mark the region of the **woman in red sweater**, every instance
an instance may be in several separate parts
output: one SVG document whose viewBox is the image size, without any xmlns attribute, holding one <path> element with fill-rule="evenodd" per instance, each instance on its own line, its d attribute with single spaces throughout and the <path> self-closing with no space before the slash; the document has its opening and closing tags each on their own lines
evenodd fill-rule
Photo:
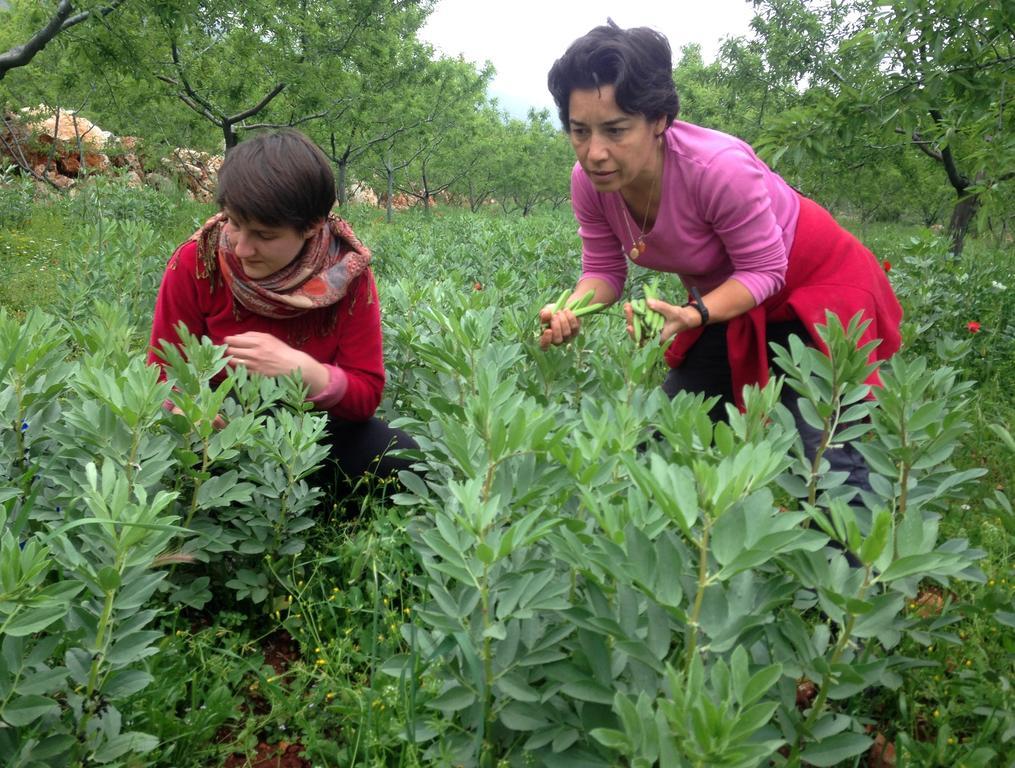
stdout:
<svg viewBox="0 0 1015 768">
<path fill-rule="evenodd" d="M 391 456 L 388 449 L 417 447 L 411 437 L 374 417 L 385 382 L 378 296 L 369 263 L 372 256 L 345 222 L 331 213 L 336 197 L 330 162 L 320 149 L 298 131 L 286 131 L 245 141 L 230 151 L 219 173 L 216 200 L 221 209 L 172 255 L 163 278 L 153 317 L 149 362 L 162 365 L 157 353 L 162 341 L 180 344 L 175 328 L 182 321 L 195 336 L 208 336 L 214 344 L 225 344 L 232 364 L 269 377 L 299 372 L 309 389 L 308 400 L 328 415 L 332 460 L 350 481 L 369 471 L 388 477 L 410 463 Z"/>
</svg>

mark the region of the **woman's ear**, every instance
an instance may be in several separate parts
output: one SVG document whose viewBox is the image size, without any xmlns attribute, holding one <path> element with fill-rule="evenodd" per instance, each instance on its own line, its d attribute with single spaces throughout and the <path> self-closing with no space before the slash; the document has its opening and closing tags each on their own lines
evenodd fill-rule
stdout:
<svg viewBox="0 0 1015 768">
<path fill-rule="evenodd" d="M 305 231 L 303 235 L 304 239 L 309 239 L 316 236 L 321 230 L 325 223 L 325 219 L 320 220 L 312 223 Z"/>
</svg>

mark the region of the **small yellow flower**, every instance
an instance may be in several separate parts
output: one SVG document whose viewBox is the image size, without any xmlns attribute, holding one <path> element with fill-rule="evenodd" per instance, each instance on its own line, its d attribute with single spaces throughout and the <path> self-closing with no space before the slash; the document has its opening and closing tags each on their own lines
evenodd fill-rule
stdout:
<svg viewBox="0 0 1015 768">
<path fill-rule="evenodd" d="M 965 662 L 965 666 L 967 667 L 971 667 L 973 665 L 973 661 L 971 659 L 967 659 Z"/>
<path fill-rule="evenodd" d="M 996 582 L 995 581 L 994 579 L 990 579 L 988 582 L 988 586 L 990 587 L 994 587 Z"/>
<path fill-rule="evenodd" d="M 320 646 L 316 646 L 314 652 L 318 654 L 321 653 L 321 649 Z"/>
<path fill-rule="evenodd" d="M 334 693 L 330 691 L 326 693 L 326 698 L 328 701 L 332 701 L 335 697 Z"/>
<path fill-rule="evenodd" d="M 949 745 L 953 745 L 957 743 L 954 737 L 950 737 L 946 740 Z"/>
<path fill-rule="evenodd" d="M 325 659 L 322 658 L 318 658 L 315 663 L 317 666 L 321 666 L 327 663 Z"/>
<path fill-rule="evenodd" d="M 939 709 L 935 709 L 933 712 L 933 716 L 936 718 L 939 718 L 941 714 Z"/>
</svg>

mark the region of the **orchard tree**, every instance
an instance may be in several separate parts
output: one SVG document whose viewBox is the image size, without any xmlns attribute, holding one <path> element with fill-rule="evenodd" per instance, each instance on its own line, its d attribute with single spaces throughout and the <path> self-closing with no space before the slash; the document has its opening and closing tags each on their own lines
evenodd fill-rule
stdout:
<svg viewBox="0 0 1015 768">
<path fill-rule="evenodd" d="M 350 168 L 362 162 L 361 174 L 369 175 L 370 165 L 367 159 L 372 148 L 386 146 L 403 133 L 415 131 L 430 117 L 426 113 L 407 114 L 402 105 L 411 102 L 426 77 L 432 51 L 414 38 L 416 28 L 406 29 L 393 25 L 385 31 L 387 38 L 382 45 L 376 37 L 370 50 L 363 50 L 364 61 L 354 67 L 346 66 L 339 87 L 332 89 L 324 116 L 307 127 L 337 168 L 336 181 L 339 202 L 345 204 L 350 180 Z"/>
<path fill-rule="evenodd" d="M 877 3 L 855 3 L 850 10 L 865 23 L 854 31 L 844 28 L 834 52 L 816 60 L 801 103 L 768 121 L 759 147 L 774 164 L 788 152 L 791 160 L 802 155 L 826 156 L 843 149 L 859 153 L 866 148 L 890 149 L 903 143 L 939 167 L 939 178 L 952 189 L 955 202 L 948 227 L 955 255 L 962 252 L 964 239 L 985 194 L 998 191 L 1015 176 L 1015 140 L 1009 127 L 1015 123 L 1011 84 L 1015 58 L 1015 3 L 990 0 L 887 0 Z M 810 8 L 839 7 L 835 1 L 803 4 Z M 768 33 L 777 40 L 783 30 L 771 28 Z M 775 5 L 767 0 L 758 0 L 762 10 Z M 934 197 L 938 191 L 929 188 L 926 193 Z"/>
<path fill-rule="evenodd" d="M 571 170 L 574 164 L 574 155 L 566 137 L 551 119 L 548 110 L 530 110 L 526 120 L 510 119 L 505 126 L 503 146 L 490 148 L 499 156 L 501 169 L 496 194 L 505 211 L 518 211 L 525 217 L 540 203 L 549 202 L 556 206 L 569 197 Z"/>
<path fill-rule="evenodd" d="M 472 63 L 460 58 L 440 58 L 429 64 L 427 76 L 412 99 L 403 104 L 403 120 L 416 122 L 419 128 L 400 134 L 386 149 L 396 157 L 409 158 L 396 189 L 420 201 L 426 209 L 435 195 L 445 192 L 468 175 L 489 147 L 477 145 L 469 141 L 468 133 L 459 129 L 459 125 L 468 122 L 486 104 L 486 89 L 494 72 L 489 63 L 479 72 Z"/>
</svg>

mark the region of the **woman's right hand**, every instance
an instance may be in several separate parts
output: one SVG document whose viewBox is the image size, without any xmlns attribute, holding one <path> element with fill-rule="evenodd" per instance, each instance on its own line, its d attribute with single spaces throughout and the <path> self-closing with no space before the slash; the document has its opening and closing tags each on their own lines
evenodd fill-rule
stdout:
<svg viewBox="0 0 1015 768">
<path fill-rule="evenodd" d="M 548 304 L 540 310 L 539 316 L 540 322 L 544 327 L 539 342 L 541 349 L 546 350 L 552 345 L 559 345 L 569 342 L 577 336 L 581 325 L 580 319 L 570 310 L 565 309 L 557 312 L 553 312 L 554 304 Z"/>
</svg>

